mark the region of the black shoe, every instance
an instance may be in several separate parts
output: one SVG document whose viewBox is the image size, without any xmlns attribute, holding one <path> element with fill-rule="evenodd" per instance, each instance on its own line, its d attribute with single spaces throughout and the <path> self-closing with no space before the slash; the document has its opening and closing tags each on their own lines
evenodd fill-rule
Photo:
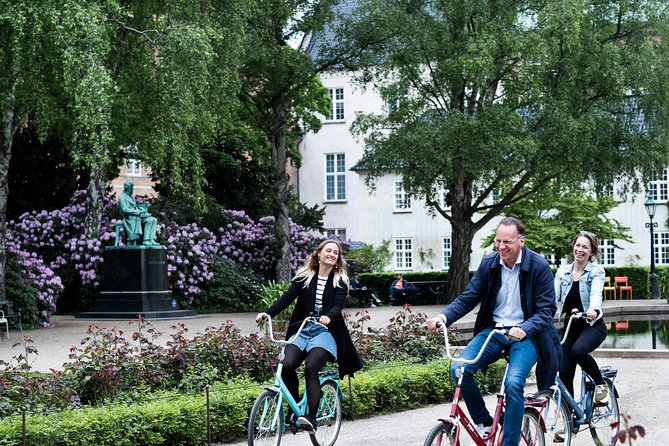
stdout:
<svg viewBox="0 0 669 446">
<path fill-rule="evenodd" d="M 286 426 L 290 426 L 291 424 L 295 423 L 296 420 L 295 415 L 292 411 L 290 411 L 285 415 L 284 422 Z"/>
<path fill-rule="evenodd" d="M 311 433 L 315 433 L 317 428 L 317 423 L 314 417 L 312 417 L 308 415 L 298 417 L 298 421 L 301 427 L 306 431 Z"/>
</svg>

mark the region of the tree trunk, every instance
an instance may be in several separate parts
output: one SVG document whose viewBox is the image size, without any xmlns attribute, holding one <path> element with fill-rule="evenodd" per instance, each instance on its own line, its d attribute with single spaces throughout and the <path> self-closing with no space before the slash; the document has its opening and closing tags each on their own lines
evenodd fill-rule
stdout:
<svg viewBox="0 0 669 446">
<path fill-rule="evenodd" d="M 286 170 L 287 153 L 286 155 L 286 107 L 280 104 L 275 110 L 274 130 L 272 134 L 272 159 L 274 171 L 275 213 L 276 259 L 276 265 L 275 272 L 277 281 L 287 282 L 291 280 L 291 263 L 289 217 L 288 205 L 289 179 Z"/>
<path fill-rule="evenodd" d="M 9 108 L 3 112 L 2 121 L 2 131 L 0 134 L 0 298 L 6 298 L 6 285 L 5 287 L 7 250 L 6 243 L 6 212 L 9 192 L 8 179 L 13 137 L 15 131 L 14 110 Z M 10 94 L 13 95 L 13 88 Z"/>
<path fill-rule="evenodd" d="M 84 225 L 84 233 L 87 240 L 97 239 L 100 233 L 101 227 L 105 186 L 105 159 L 107 150 L 107 146 L 103 137 L 104 131 L 102 127 L 98 127 L 97 131 L 98 135 L 98 144 L 91 149 L 94 151 L 93 164 L 90 168 L 90 180 L 87 189 L 86 214 Z"/>
<path fill-rule="evenodd" d="M 464 290 L 469 281 L 469 276 L 472 248 L 472 242 L 475 234 L 481 228 L 482 222 L 472 222 L 472 192 L 471 183 L 463 175 L 464 169 L 457 167 L 455 170 L 454 181 L 450 188 L 452 203 L 451 209 L 452 215 L 452 254 L 446 279 L 447 287 L 445 294 L 446 302 L 450 303 Z"/>
<path fill-rule="evenodd" d="M 474 236 L 477 231 L 475 224 L 468 220 L 464 220 L 455 225 L 452 226 L 452 253 L 446 278 L 447 286 L 445 294 L 446 302 L 450 303 L 465 289 L 470 279 L 469 275 L 472 249 L 471 248 Z"/>
</svg>

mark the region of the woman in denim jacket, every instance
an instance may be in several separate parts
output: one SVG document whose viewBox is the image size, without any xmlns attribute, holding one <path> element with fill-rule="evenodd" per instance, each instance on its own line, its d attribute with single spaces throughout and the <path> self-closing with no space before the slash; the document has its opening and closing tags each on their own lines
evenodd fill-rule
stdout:
<svg viewBox="0 0 669 446">
<path fill-rule="evenodd" d="M 602 317 L 601 309 L 605 274 L 604 269 L 593 261 L 600 253 L 596 236 L 589 232 L 581 231 L 574 238 L 572 242 L 573 263 L 560 267 L 556 273 L 554 284 L 560 318 L 566 314 L 565 325 L 571 312 L 575 309 L 586 314 L 591 320 L 576 319 L 572 323 L 569 335 L 563 344 L 562 361 L 560 369 L 560 377 L 570 393 L 574 396 L 573 383 L 577 364 L 596 382 L 595 403 L 603 402 L 607 397 L 608 391 L 597 363 L 590 353 L 600 346 L 607 335 L 607 329 Z"/>
</svg>

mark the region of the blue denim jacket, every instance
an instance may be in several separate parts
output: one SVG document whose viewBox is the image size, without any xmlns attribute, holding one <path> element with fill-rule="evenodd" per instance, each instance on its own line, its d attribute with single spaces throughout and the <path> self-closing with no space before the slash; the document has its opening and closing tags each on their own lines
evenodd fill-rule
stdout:
<svg viewBox="0 0 669 446">
<path fill-rule="evenodd" d="M 579 291 L 582 304 L 585 311 L 590 310 L 598 310 L 598 315 L 597 319 L 601 318 L 603 314 L 601 307 L 602 303 L 603 289 L 605 281 L 605 271 L 603 267 L 598 264 L 589 261 L 586 265 L 583 273 L 579 281 Z M 554 281 L 555 292 L 558 305 L 558 313 L 561 317 L 565 298 L 568 294 L 573 282 L 572 278 L 573 262 L 572 264 L 561 266 L 556 273 Z M 594 324 L 595 321 L 591 321 L 590 325 Z"/>
</svg>

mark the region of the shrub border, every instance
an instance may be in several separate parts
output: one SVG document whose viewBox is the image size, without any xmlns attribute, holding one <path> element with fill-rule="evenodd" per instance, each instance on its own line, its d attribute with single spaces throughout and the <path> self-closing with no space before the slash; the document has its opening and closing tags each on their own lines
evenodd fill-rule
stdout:
<svg viewBox="0 0 669 446">
<path fill-rule="evenodd" d="M 26 442 L 33 446 L 122 446 L 129 445 L 164 446 L 187 446 L 207 443 L 207 421 L 206 396 L 201 394 L 186 394 L 173 391 L 156 395 L 153 400 L 135 403 L 116 403 L 98 407 L 89 407 L 64 411 L 46 415 L 26 415 Z M 439 360 L 424 364 L 398 362 L 383 364 L 357 374 L 349 383 L 354 397 L 351 403 L 348 378 L 342 381 L 341 388 L 344 399 L 344 414 L 349 418 L 410 409 L 448 401 L 453 396 L 453 384 L 449 375 L 449 361 Z M 211 385 L 209 393 L 212 441 L 217 442 L 238 440 L 246 434 L 247 415 L 251 405 L 263 386 L 248 379 L 240 379 L 225 383 Z M 0 446 L 17 446 L 22 444 L 22 416 L 11 416 L 0 421 Z M 495 389 L 499 387 L 503 365 L 501 361 L 489 367 L 488 373 L 477 377 L 482 389 Z"/>
</svg>

